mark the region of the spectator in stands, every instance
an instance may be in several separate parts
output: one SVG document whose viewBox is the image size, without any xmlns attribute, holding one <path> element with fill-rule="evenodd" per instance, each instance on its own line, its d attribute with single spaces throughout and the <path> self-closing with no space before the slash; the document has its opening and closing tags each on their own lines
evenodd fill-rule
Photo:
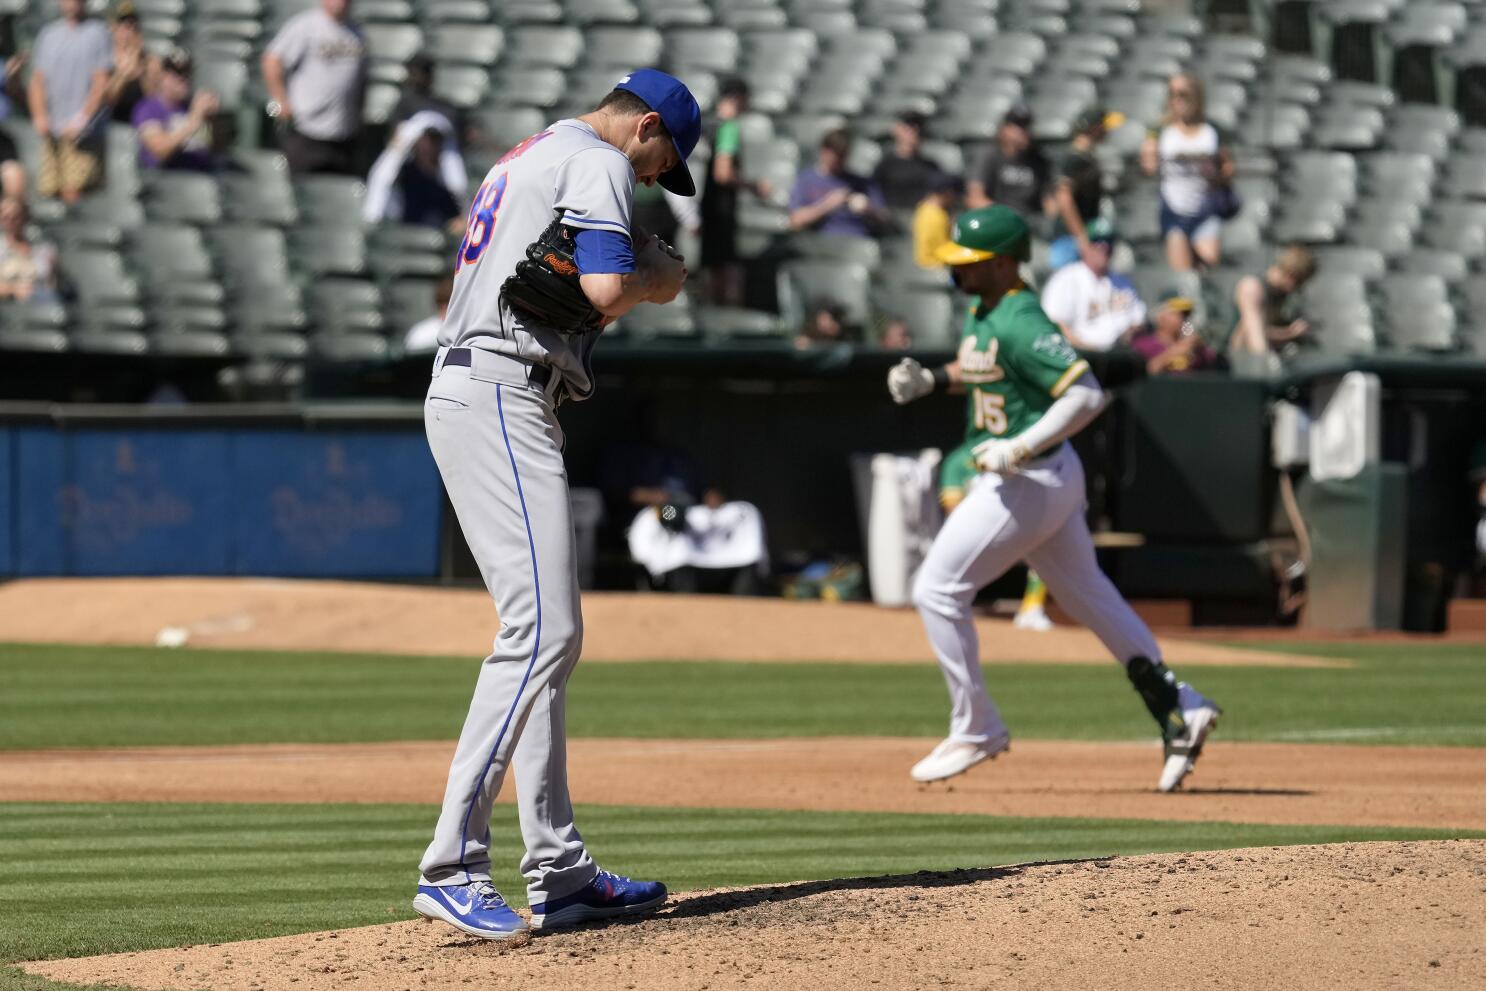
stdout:
<svg viewBox="0 0 1486 991">
<path fill-rule="evenodd" d="M 441 114 L 453 124 L 463 143 L 468 144 L 465 116 L 459 108 L 435 95 L 433 89 L 434 58 L 426 52 L 418 52 L 405 63 L 405 78 L 398 101 L 389 120 L 394 126 L 422 111 L 431 111 Z"/>
<path fill-rule="evenodd" d="M 9 197 L 0 202 L 0 233 L 4 234 L 0 247 L 0 299 L 39 302 L 55 301 L 57 297 L 56 270 L 56 248 L 49 243 L 31 241 L 29 235 L 29 213 L 24 199 Z"/>
<path fill-rule="evenodd" d="M 1129 342 L 1135 331 L 1146 323 L 1146 309 L 1132 281 L 1124 274 L 1111 271 L 1110 262 L 1115 235 L 1113 227 L 1105 218 L 1095 218 L 1086 225 L 1087 247 L 1083 250 L 1080 260 L 1061 269 L 1048 280 L 1041 297 L 1043 309 L 1062 329 L 1069 342 L 1081 351 L 1103 352 Z"/>
<path fill-rule="evenodd" d="M 363 218 L 368 223 L 391 222 L 452 229 L 460 226 L 468 180 L 452 124 L 448 119 L 433 111 L 422 111 L 397 126 L 387 147 L 375 162 L 368 176 Z"/>
<path fill-rule="evenodd" d="M 888 207 L 894 210 L 912 210 L 930 193 L 942 171 L 936 163 L 924 156 L 921 149 L 925 125 L 924 115 L 914 112 L 906 112 L 898 116 L 891 129 L 892 147 L 882 156 L 871 177 L 881 190 Z"/>
<path fill-rule="evenodd" d="M 1190 372 L 1214 367 L 1217 362 L 1217 355 L 1196 331 L 1191 319 L 1195 304 L 1193 300 L 1177 290 L 1168 290 L 1160 296 L 1151 329 L 1134 337 L 1132 347 L 1146 359 L 1147 374 L 1152 375 Z"/>
<path fill-rule="evenodd" d="M 944 269 L 943 263 L 938 260 L 935 251 L 951 239 L 952 215 L 958 208 L 963 192 L 963 182 L 959 177 L 940 174 L 936 177 L 932 190 L 918 205 L 914 213 L 912 224 L 913 251 L 916 264 L 925 269 Z"/>
<path fill-rule="evenodd" d="M 1198 263 L 1210 267 L 1221 263 L 1221 223 L 1238 212 L 1238 199 L 1231 185 L 1234 173 L 1233 158 L 1217 129 L 1205 117 L 1202 83 L 1194 75 L 1178 74 L 1168 82 L 1168 111 L 1162 126 L 1148 135 L 1141 149 L 1141 166 L 1147 174 L 1160 177 L 1160 224 L 1170 267 L 1177 272 L 1191 271 Z"/>
<path fill-rule="evenodd" d="M 291 171 L 297 174 L 315 173 L 356 174 L 356 142 L 360 132 L 367 77 L 367 52 L 360 27 L 349 20 L 350 0 L 322 0 L 318 8 L 304 11 L 287 21 L 261 58 L 264 81 L 271 97 L 269 112 L 285 125 L 279 140 Z"/>
<path fill-rule="evenodd" d="M 895 317 L 888 321 L 881 333 L 878 341 L 879 347 L 888 350 L 908 350 L 913 346 L 911 332 L 907 322 L 901 318 Z"/>
<path fill-rule="evenodd" d="M 748 111 L 750 93 L 747 83 L 740 79 L 730 79 L 721 88 L 715 110 L 718 123 L 712 139 L 712 152 L 700 199 L 700 256 L 702 269 L 707 275 L 707 291 L 714 302 L 735 307 L 742 303 L 744 274 L 737 252 L 738 195 L 745 190 L 764 200 L 773 192 L 767 180 L 747 181 L 743 174 L 740 117 Z"/>
<path fill-rule="evenodd" d="M 799 349 L 808 349 L 814 346 L 827 346 L 845 343 L 856 338 L 855 328 L 849 326 L 845 321 L 845 313 L 841 306 L 832 303 L 818 302 L 811 309 L 807 316 L 805 324 L 795 341 L 795 347 Z"/>
<path fill-rule="evenodd" d="M 1299 245 L 1290 245 L 1283 249 L 1261 276 L 1247 276 L 1236 284 L 1233 298 L 1239 315 L 1229 345 L 1229 356 L 1236 374 L 1262 376 L 1273 374 L 1314 344 L 1308 333 L 1310 324 L 1300 316 L 1298 292 L 1316 271 L 1316 261 L 1309 250 Z"/>
<path fill-rule="evenodd" d="M 816 166 L 800 171 L 789 198 L 789 223 L 793 230 L 810 230 L 820 233 L 845 236 L 870 237 L 887 219 L 886 205 L 880 189 L 868 179 L 846 171 L 845 164 L 850 147 L 850 138 L 846 129 L 835 129 L 826 134 L 821 142 Z"/>
<path fill-rule="evenodd" d="M 10 118 L 14 104 L 26 102 L 20 77 L 27 59 L 26 54 L 13 51 L 13 17 L 6 15 L 0 18 L 0 57 L 4 57 L 3 77 L 0 81 L 0 119 Z M 28 181 L 27 172 L 15 142 L 8 133 L 0 128 L 0 197 L 25 198 Z"/>
<path fill-rule="evenodd" d="M 132 121 L 138 137 L 140 167 L 172 170 L 213 171 L 218 163 L 211 148 L 210 122 L 219 105 L 216 94 L 200 89 L 193 96 L 191 86 L 193 63 L 188 52 L 176 48 L 163 61 L 156 93 L 140 102 L 135 108 Z"/>
<path fill-rule="evenodd" d="M 1055 208 L 1049 258 L 1049 269 L 1055 271 L 1077 260 L 1089 243 L 1085 230 L 1087 224 L 1100 215 L 1103 193 L 1103 171 L 1093 150 L 1108 132 L 1120 126 L 1126 121 L 1123 114 L 1097 107 L 1084 112 L 1075 123 L 1070 148 L 1059 163 L 1053 194 Z"/>
<path fill-rule="evenodd" d="M 146 51 L 137 10 L 132 0 L 120 0 L 111 11 L 113 66 L 105 99 L 112 108 L 112 120 L 117 123 L 134 124 L 133 110 L 148 95 L 156 92 L 161 66 L 160 60 Z"/>
<path fill-rule="evenodd" d="M 42 140 L 37 190 L 43 197 L 59 197 L 72 204 L 101 180 L 104 104 L 112 62 L 112 47 L 107 29 L 97 21 L 86 19 L 83 0 L 57 0 L 61 19 L 46 24 L 36 39 L 28 97 L 33 126 Z"/>
<path fill-rule="evenodd" d="M 1032 116 L 1029 108 L 1019 104 L 1009 110 L 999 128 L 994 142 L 983 149 L 967 183 L 966 206 L 971 209 L 998 203 L 1012 207 L 1035 226 L 1039 218 L 1052 212 L 1053 205 L 1049 190 L 1051 169 L 1047 159 L 1033 141 L 1031 134 Z"/>
<path fill-rule="evenodd" d="M 453 289 L 453 276 L 444 276 L 435 287 L 435 302 L 437 313 L 426 318 L 413 325 L 406 333 L 404 340 L 404 352 L 409 353 L 433 353 L 439 346 L 438 336 L 446 316 Z"/>
</svg>

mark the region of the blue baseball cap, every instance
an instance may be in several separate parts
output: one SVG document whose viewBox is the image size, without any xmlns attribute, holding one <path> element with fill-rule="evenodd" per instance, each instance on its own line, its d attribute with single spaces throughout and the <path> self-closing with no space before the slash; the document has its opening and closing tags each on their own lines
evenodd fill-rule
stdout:
<svg viewBox="0 0 1486 991">
<path fill-rule="evenodd" d="M 701 114 L 699 106 L 687 87 L 677 78 L 656 69 L 645 68 L 634 71 L 623 77 L 614 88 L 632 93 L 658 114 L 673 139 L 681 163 L 658 179 L 664 189 L 680 195 L 694 196 L 697 188 L 685 162 L 701 137 Z"/>
</svg>

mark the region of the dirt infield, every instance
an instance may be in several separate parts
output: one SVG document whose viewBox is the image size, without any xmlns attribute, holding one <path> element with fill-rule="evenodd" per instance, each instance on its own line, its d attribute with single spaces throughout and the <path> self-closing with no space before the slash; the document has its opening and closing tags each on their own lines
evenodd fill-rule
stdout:
<svg viewBox="0 0 1486 991">
<path fill-rule="evenodd" d="M 891 738 L 678 741 L 579 739 L 568 744 L 573 798 L 600 803 L 622 793 L 628 804 L 647 806 L 908 812 L 1486 829 L 1486 753 L 1478 749 L 1319 746 L 1212 743 L 1186 791 L 1170 796 L 1154 794 L 1160 751 L 1152 744 L 1019 741 L 1010 753 L 946 785 L 921 786 L 908 779 L 907 770 L 935 741 Z M 19 801 L 362 802 L 438 803 L 442 796 L 452 743 L 437 742 L 318 746 L 290 745 L 34 752 L 0 755 L 0 794 Z"/>
<path fill-rule="evenodd" d="M 349 582 L 242 579 L 44 579 L 17 581 L 0 586 L 0 641 L 90 644 L 155 644 L 162 630 L 171 629 L 192 646 L 288 650 L 317 650 L 478 657 L 488 652 L 498 624 L 493 604 L 483 591 Z M 934 661 L 918 619 L 913 610 L 889 610 L 863 604 L 835 604 L 706 596 L 687 597 L 600 593 L 584 596 L 584 661 L 664 660 L 829 661 L 874 662 Z M 1003 620 L 984 619 L 978 623 L 986 661 L 1088 662 L 1108 656 L 1093 634 L 1079 628 L 1060 628 L 1045 634 L 1018 630 Z M 1184 665 L 1218 665 L 1340 667 L 1347 661 L 1235 649 L 1214 643 L 1162 638 L 1167 660 Z"/>
<path fill-rule="evenodd" d="M 1486 925 L 1486 840 L 1435 843 L 1357 844 L 1177 854 L 820 882 L 684 895 L 654 919 L 500 945 L 466 939 L 443 925 L 415 922 L 247 942 L 28 964 L 29 972 L 78 983 L 109 982 L 145 989 L 365 989 L 369 991 L 463 987 L 664 988 L 685 991 L 799 987 L 830 989 L 958 987 L 1084 988 L 1148 990 L 1154 986 L 1248 989 L 1308 985 L 1353 989 L 1486 987 L 1486 955 L 1479 937 Z"/>
</svg>

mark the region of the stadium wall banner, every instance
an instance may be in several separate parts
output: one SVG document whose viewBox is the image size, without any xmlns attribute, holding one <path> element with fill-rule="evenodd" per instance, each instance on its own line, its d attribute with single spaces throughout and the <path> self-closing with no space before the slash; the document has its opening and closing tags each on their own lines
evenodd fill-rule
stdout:
<svg viewBox="0 0 1486 991">
<path fill-rule="evenodd" d="M 176 574 L 358 577 L 429 577 L 437 575 L 442 498 L 437 472 L 420 431 L 217 429 L 68 429 L 26 426 L 0 431 L 0 490 L 0 571 L 21 575 L 155 575 Z"/>
</svg>

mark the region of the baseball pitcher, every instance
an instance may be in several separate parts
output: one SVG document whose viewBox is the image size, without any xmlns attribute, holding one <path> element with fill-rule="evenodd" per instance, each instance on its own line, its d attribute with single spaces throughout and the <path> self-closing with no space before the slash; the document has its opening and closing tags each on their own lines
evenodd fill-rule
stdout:
<svg viewBox="0 0 1486 991">
<path fill-rule="evenodd" d="M 1020 278 L 1019 266 L 1030 254 L 1029 229 L 1016 210 L 998 205 L 968 211 L 956 220 L 951 241 L 937 250 L 961 290 L 980 299 L 968 315 L 956 361 L 932 371 L 908 357 L 889 371 L 888 390 L 900 405 L 953 385 L 968 395 L 967 440 L 945 460 L 946 480 L 980 475 L 939 531 L 916 578 L 913 597 L 947 681 L 952 705 L 950 735 L 911 769 L 912 778 L 926 782 L 952 777 L 1008 749 L 1010 733 L 984 685 L 971 606 L 975 595 L 1021 559 L 1037 570 L 1064 609 L 1094 632 L 1125 668 L 1129 679 L 1162 730 L 1165 760 L 1158 787 L 1170 792 L 1190 773 L 1221 710 L 1166 669 L 1152 634 L 1099 569 L 1084 515 L 1085 481 L 1081 462 L 1066 441 L 1096 417 L 1104 405 L 1101 387 Z"/>
<path fill-rule="evenodd" d="M 671 247 L 634 229 L 631 219 L 635 182 L 694 196 L 686 161 L 700 135 L 700 110 L 680 80 L 646 68 L 624 77 L 592 113 L 558 122 L 514 147 L 490 170 L 470 207 L 467 232 L 455 258 L 455 282 L 424 408 L 428 441 L 464 535 L 498 608 L 501 628 L 483 665 L 454 757 L 434 837 L 423 857 L 414 910 L 480 938 L 506 938 L 528 928 L 490 883 L 490 815 L 508 768 L 515 777 L 533 928 L 551 928 L 653 910 L 668 896 L 663 883 L 634 881 L 597 868 L 575 825 L 566 776 L 565 687 L 581 651 L 582 631 L 574 540 L 557 407 L 563 398 L 586 399 L 594 389 L 591 356 L 602 326 L 642 302 L 667 303 L 677 296 L 688 271 Z"/>
</svg>

